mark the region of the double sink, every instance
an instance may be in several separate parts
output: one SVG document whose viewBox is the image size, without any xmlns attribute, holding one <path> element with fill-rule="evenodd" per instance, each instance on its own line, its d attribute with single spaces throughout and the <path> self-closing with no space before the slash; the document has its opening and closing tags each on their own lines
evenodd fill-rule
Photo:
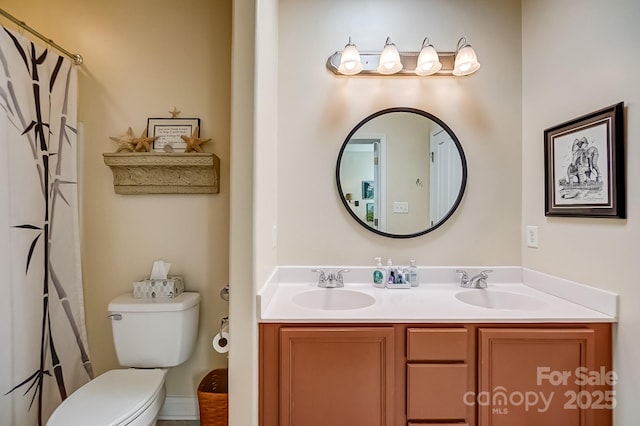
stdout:
<svg viewBox="0 0 640 426">
<path fill-rule="evenodd" d="M 341 288 L 323 288 L 304 291 L 292 297 L 292 302 L 301 307 L 311 309 L 335 311 L 336 310 L 352 310 L 366 308 L 376 303 L 376 298 L 366 292 Z M 488 309 L 511 310 L 538 310 L 547 307 L 545 301 L 533 296 L 514 292 L 489 289 L 465 289 L 455 293 L 455 299 L 466 304 Z M 411 291 L 409 290 L 386 290 L 390 291 Z"/>
</svg>

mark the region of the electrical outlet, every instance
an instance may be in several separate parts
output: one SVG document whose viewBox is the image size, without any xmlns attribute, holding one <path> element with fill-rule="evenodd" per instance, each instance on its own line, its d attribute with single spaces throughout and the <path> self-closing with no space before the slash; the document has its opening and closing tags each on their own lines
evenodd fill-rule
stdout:
<svg viewBox="0 0 640 426">
<path fill-rule="evenodd" d="M 527 246 L 531 248 L 538 248 L 539 246 L 538 230 L 538 226 L 527 226 L 526 231 L 526 238 Z"/>
</svg>

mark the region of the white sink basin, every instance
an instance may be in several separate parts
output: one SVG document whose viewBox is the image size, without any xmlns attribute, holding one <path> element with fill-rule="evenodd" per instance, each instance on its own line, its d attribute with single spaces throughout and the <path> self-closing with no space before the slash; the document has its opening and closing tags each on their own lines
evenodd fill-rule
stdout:
<svg viewBox="0 0 640 426">
<path fill-rule="evenodd" d="M 545 302 L 534 297 L 524 294 L 497 290 L 479 289 L 462 291 L 454 295 L 457 299 L 465 303 L 489 309 L 510 310 L 536 310 L 541 309 L 547 306 Z"/>
<path fill-rule="evenodd" d="M 375 298 L 368 294 L 357 291 L 343 289 L 329 288 L 323 289 L 312 290 L 297 294 L 292 299 L 294 303 L 302 307 L 313 309 L 326 310 L 351 310 L 364 308 L 375 304 Z"/>
</svg>

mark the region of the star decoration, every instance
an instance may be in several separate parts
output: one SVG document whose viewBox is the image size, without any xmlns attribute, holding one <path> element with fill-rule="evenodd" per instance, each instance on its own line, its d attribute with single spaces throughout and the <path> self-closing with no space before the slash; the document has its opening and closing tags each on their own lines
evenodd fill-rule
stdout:
<svg viewBox="0 0 640 426">
<path fill-rule="evenodd" d="M 170 118 L 177 118 L 177 116 L 182 112 L 176 109 L 175 105 L 173 111 L 169 111 L 172 117 Z"/>
<path fill-rule="evenodd" d="M 134 152 L 134 147 L 133 140 L 135 137 L 130 126 L 126 133 L 120 136 L 116 137 L 110 137 L 110 139 L 117 142 L 119 146 L 115 153 L 125 151 Z"/>
<path fill-rule="evenodd" d="M 199 130 L 197 126 L 196 126 L 193 133 L 191 137 L 183 135 L 181 137 L 186 144 L 185 153 L 194 151 L 198 152 L 202 152 L 201 145 L 207 142 L 211 141 L 211 139 L 203 139 L 197 137 Z"/>
<path fill-rule="evenodd" d="M 138 152 L 151 151 L 151 143 L 159 137 L 147 137 L 147 130 L 145 129 L 139 138 L 133 138 L 131 143 L 135 145 L 134 151 Z"/>
</svg>

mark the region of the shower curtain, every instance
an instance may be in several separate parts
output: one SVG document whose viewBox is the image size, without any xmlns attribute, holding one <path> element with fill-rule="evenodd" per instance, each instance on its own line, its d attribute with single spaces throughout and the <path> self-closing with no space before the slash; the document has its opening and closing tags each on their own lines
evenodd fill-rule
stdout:
<svg viewBox="0 0 640 426">
<path fill-rule="evenodd" d="M 0 420 L 0 424 L 20 426 L 44 425 L 53 410 L 69 395 L 93 376 L 87 350 L 80 264 L 76 169 L 76 145 L 77 71 L 69 59 L 59 56 L 55 51 L 36 45 L 20 34 L 0 26 Z"/>
</svg>

